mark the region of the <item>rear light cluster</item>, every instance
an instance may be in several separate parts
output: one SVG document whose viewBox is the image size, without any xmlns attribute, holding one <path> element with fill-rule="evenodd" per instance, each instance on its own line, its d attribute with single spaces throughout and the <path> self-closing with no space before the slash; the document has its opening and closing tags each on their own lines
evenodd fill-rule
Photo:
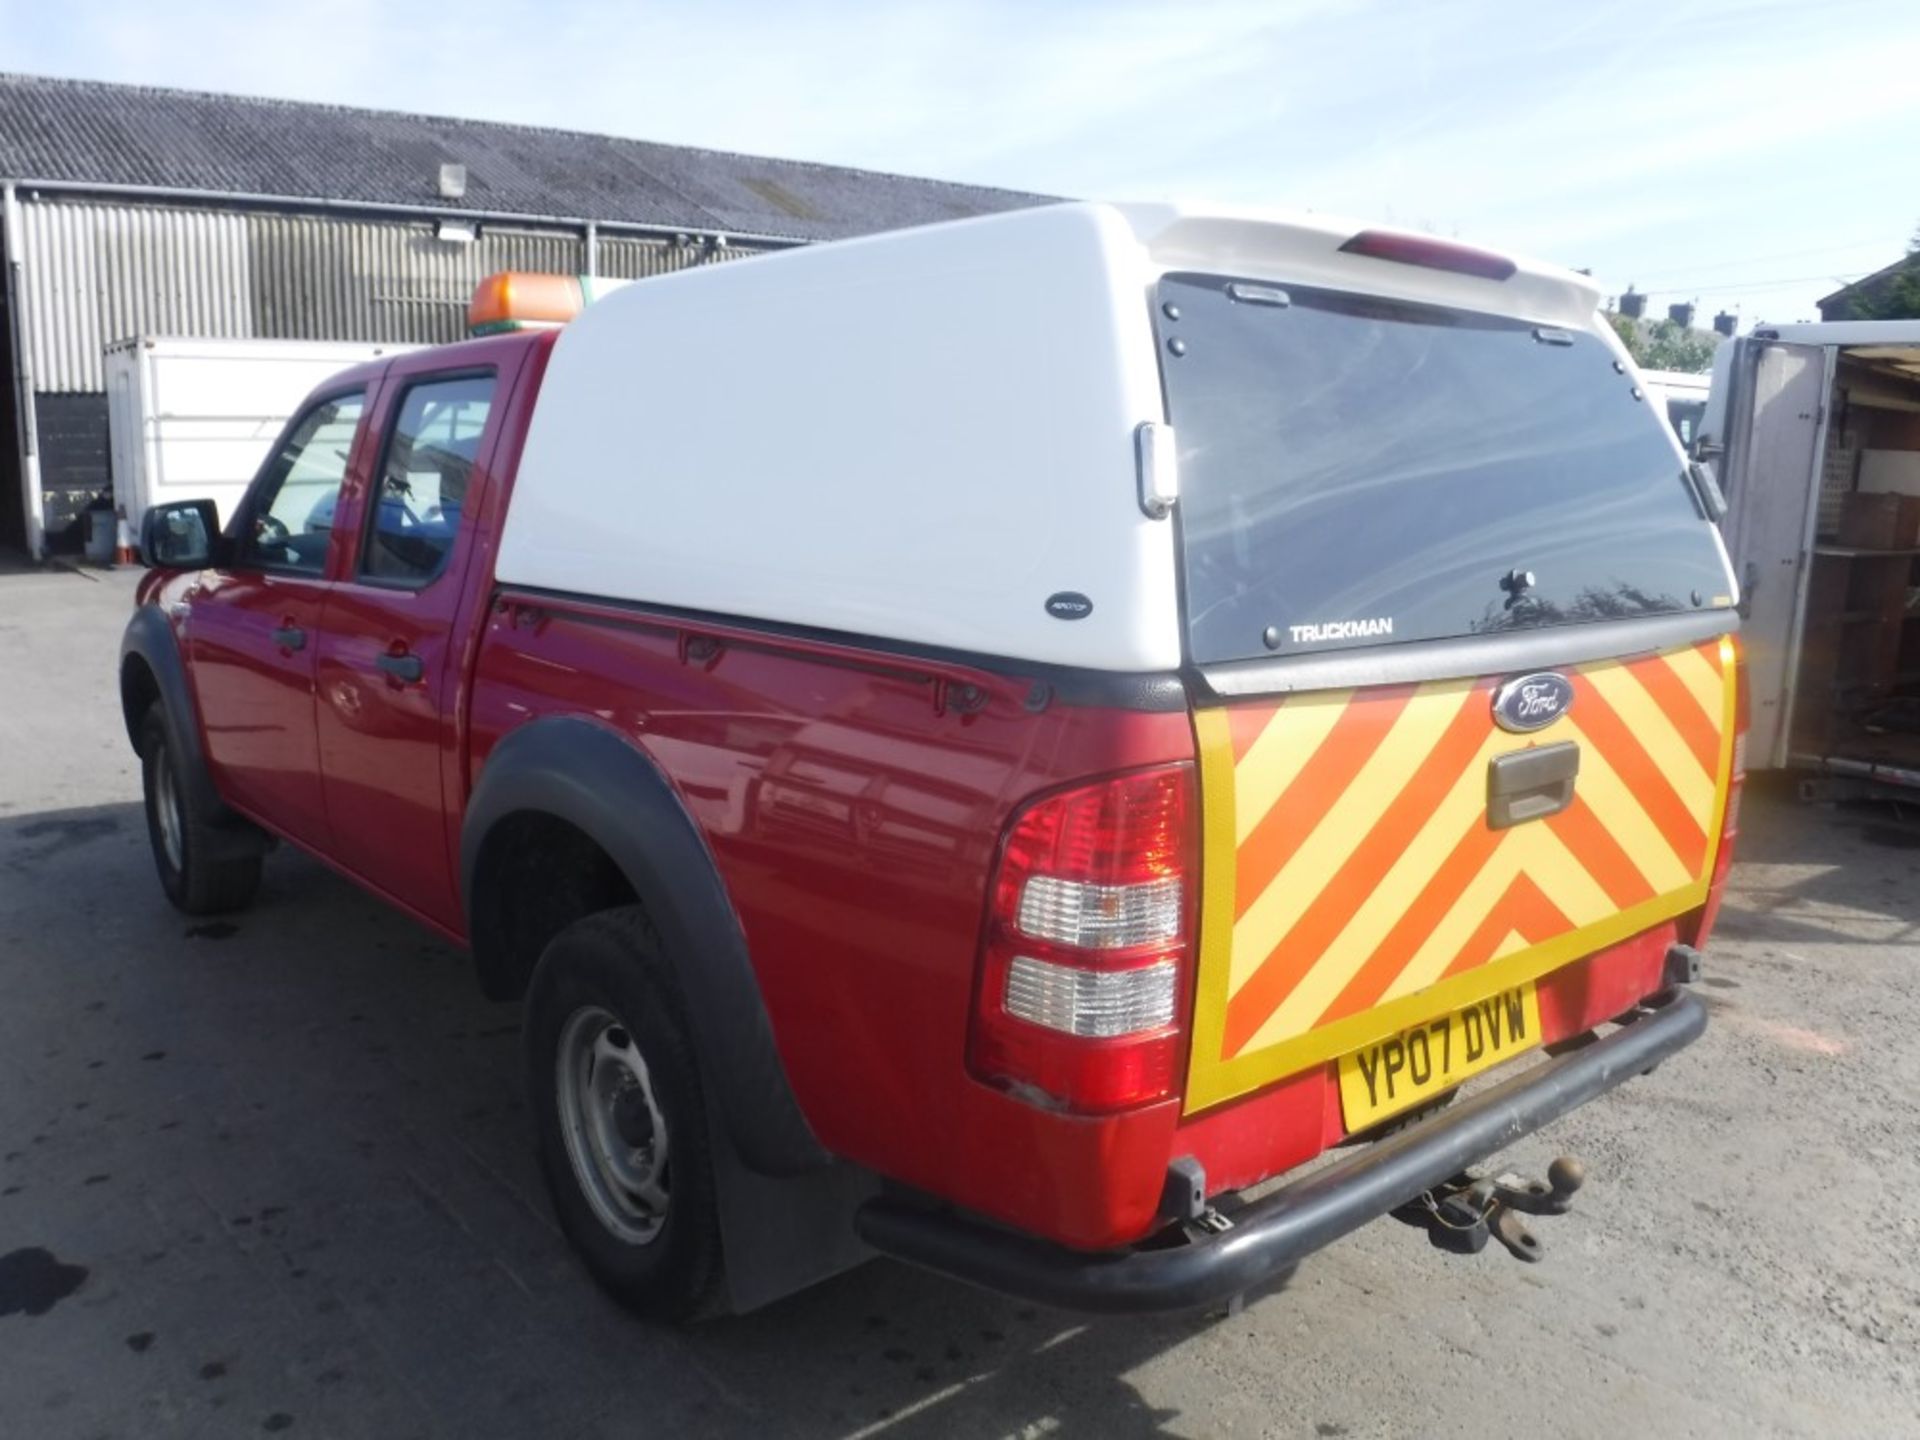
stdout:
<svg viewBox="0 0 1920 1440">
<path fill-rule="evenodd" d="M 1704 904 L 1688 925 L 1683 923 L 1681 937 L 1696 948 L 1705 947 L 1713 931 L 1723 896 L 1740 822 L 1741 801 L 1745 782 L 1750 696 L 1743 651 L 1734 637 L 1728 636 L 1719 641 L 1722 670 L 1733 668 L 1735 697 L 1727 795 L 1720 827 L 1718 846 Z"/>
<path fill-rule="evenodd" d="M 1176 1092 L 1194 931 L 1195 804 L 1191 766 L 1179 765 L 1121 775 L 1044 797 L 1020 812 L 1007 836 L 990 893 L 970 1045 L 970 1066 L 975 1075 L 1043 1106 L 1083 1113 L 1107 1113 L 1164 1099 Z"/>
<path fill-rule="evenodd" d="M 1721 641 L 1723 666 L 1734 666 L 1736 681 L 1736 697 L 1728 795 L 1722 823 L 1722 861 L 1726 858 L 1726 846 L 1737 833 L 1746 771 L 1747 742 L 1750 719 L 1750 691 L 1745 657 L 1737 640 L 1728 635 Z"/>
</svg>

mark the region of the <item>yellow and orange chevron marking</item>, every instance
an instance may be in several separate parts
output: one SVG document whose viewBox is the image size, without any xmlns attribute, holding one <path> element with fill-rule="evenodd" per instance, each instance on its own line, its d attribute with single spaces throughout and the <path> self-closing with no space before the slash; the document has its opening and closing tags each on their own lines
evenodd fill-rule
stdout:
<svg viewBox="0 0 1920 1440">
<path fill-rule="evenodd" d="M 1571 668 L 1576 697 L 1567 713 L 1541 732 L 1515 736 L 1495 726 L 1490 703 L 1498 678 L 1307 693 L 1197 712 L 1205 827 L 1200 969 L 1187 1107 L 1201 1109 L 1336 1056 L 1486 993 L 1533 978 L 1702 903 L 1710 879 L 1730 763 L 1734 698 L 1733 642 L 1716 640 L 1654 656 Z M 1487 825 L 1489 762 L 1500 754 L 1566 740 L 1581 747 L 1573 805 L 1556 815 L 1497 831 Z"/>
</svg>

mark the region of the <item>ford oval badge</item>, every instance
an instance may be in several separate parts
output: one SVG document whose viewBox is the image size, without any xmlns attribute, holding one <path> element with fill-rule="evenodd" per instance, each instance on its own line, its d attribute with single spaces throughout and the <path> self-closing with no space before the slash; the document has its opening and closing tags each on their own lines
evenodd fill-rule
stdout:
<svg viewBox="0 0 1920 1440">
<path fill-rule="evenodd" d="M 1084 618 L 1092 612 L 1093 603 L 1089 597 L 1079 592 L 1058 592 L 1046 598 L 1045 608 L 1048 614 L 1057 619 L 1068 620 L 1078 620 Z"/>
<path fill-rule="evenodd" d="M 1544 729 L 1569 710 L 1574 698 L 1573 684 L 1563 675 L 1551 671 L 1521 676 L 1506 682 L 1496 690 L 1492 703 L 1493 718 L 1500 727 L 1513 733 L 1527 733 Z"/>
</svg>

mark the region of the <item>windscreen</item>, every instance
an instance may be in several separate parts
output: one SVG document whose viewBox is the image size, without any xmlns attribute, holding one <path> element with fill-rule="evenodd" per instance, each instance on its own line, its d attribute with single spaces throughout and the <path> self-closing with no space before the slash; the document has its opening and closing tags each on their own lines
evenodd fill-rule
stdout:
<svg viewBox="0 0 1920 1440">
<path fill-rule="evenodd" d="M 1181 529 L 1190 656 L 1202 664 L 1666 613 L 1728 603 L 1725 565 L 1656 405 L 1639 398 L 1599 337 L 1476 313 L 1213 275 L 1172 274 L 1160 282 L 1156 315 L 1169 414 L 1178 442 Z"/>
</svg>

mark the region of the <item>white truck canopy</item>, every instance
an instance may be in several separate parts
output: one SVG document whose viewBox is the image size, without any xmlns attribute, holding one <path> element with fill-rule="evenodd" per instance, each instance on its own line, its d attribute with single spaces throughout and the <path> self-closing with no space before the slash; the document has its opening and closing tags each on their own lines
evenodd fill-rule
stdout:
<svg viewBox="0 0 1920 1440">
<path fill-rule="evenodd" d="M 542 384 L 496 566 L 503 583 L 769 620 L 1014 658 L 1123 672 L 1169 671 L 1183 658 L 1174 524 L 1143 512 L 1135 476 L 1138 427 L 1166 420 L 1151 309 L 1153 284 L 1169 270 L 1204 270 L 1490 313 L 1571 330 L 1595 331 L 1597 291 L 1587 278 L 1534 262 L 1473 253 L 1503 269 L 1498 280 L 1342 251 L 1365 227 L 1320 217 L 1205 212 L 1170 206 L 1066 204 L 810 247 L 651 279 L 599 300 L 561 333 Z M 1067 624 L 1046 603 L 1064 592 L 1090 599 L 1091 611 Z"/>
</svg>

